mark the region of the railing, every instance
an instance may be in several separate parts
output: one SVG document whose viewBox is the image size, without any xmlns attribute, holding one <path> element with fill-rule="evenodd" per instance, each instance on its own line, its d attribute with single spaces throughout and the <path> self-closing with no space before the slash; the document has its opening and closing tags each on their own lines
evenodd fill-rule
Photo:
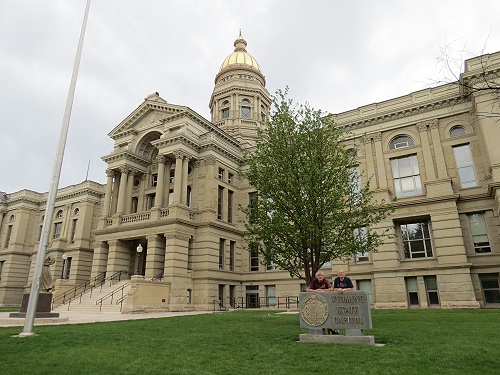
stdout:
<svg viewBox="0 0 500 375">
<path fill-rule="evenodd" d="M 157 280 L 161 281 L 164 276 L 164 271 L 162 271 L 162 272 L 152 278 L 151 281 L 153 281 Z"/>
<path fill-rule="evenodd" d="M 82 291 L 73 297 L 67 300 L 66 302 L 68 305 L 68 312 L 69 310 L 72 302 L 78 299 L 80 304 L 82 300 L 82 296 L 88 293 L 90 293 L 90 299 L 92 296 L 93 290 L 100 287 L 100 291 L 102 291 L 102 286 L 108 282 L 110 283 L 110 287 L 113 283 L 113 281 L 121 281 L 122 275 L 124 275 L 128 274 L 128 272 L 124 270 L 117 272 L 109 277 L 105 278 L 99 283 L 92 286 L 87 289 Z"/>
<path fill-rule="evenodd" d="M 151 213 L 149 212 L 145 212 L 141 213 L 137 213 L 133 214 L 125 215 L 121 217 L 121 224 L 130 223 L 145 221 L 149 220 L 151 217 Z"/>
<path fill-rule="evenodd" d="M 58 296 L 52 299 L 52 308 L 54 308 L 54 303 L 61 300 L 61 304 L 65 305 L 67 301 L 76 297 L 80 293 L 85 292 L 89 289 L 99 286 L 104 282 L 105 278 L 106 272 L 103 272 L 95 277 L 78 285 Z"/>
<path fill-rule="evenodd" d="M 244 309 L 257 308 L 268 308 L 285 309 L 298 308 L 299 302 L 298 296 L 269 297 L 265 297 L 253 298 L 248 296 L 246 297 L 242 297 L 234 298 L 230 301 L 231 307 L 236 309 L 240 308 Z"/>
<path fill-rule="evenodd" d="M 121 292 L 121 296 L 117 300 L 115 304 L 117 305 L 120 304 L 120 310 L 121 312 L 123 305 L 123 301 L 127 300 L 128 294 L 124 294 L 124 289 L 130 286 L 130 282 L 129 282 L 112 291 L 96 301 L 96 305 L 100 305 L 100 312 L 102 309 L 102 304 L 104 300 L 110 299 L 110 304 L 112 304 L 116 294 Z M 152 278 L 151 281 L 153 281 L 157 280 L 161 281 L 164 275 L 164 271 L 162 271 L 162 272 Z"/>
<path fill-rule="evenodd" d="M 96 301 L 96 305 L 100 305 L 100 312 L 102 309 L 102 304 L 104 300 L 110 299 L 110 304 L 113 304 L 114 295 L 120 292 L 121 292 L 121 297 L 117 300 L 116 305 L 120 304 L 120 311 L 121 311 L 123 303 L 123 301 L 127 298 L 127 294 L 124 295 L 124 289 L 130 286 L 130 282 L 127 282 L 127 283 L 107 294 L 101 298 Z"/>
<path fill-rule="evenodd" d="M 229 310 L 227 308 L 223 306 L 222 302 L 219 300 L 213 300 L 213 311 L 216 311 L 216 305 L 220 306 L 219 307 L 219 311 L 225 311 Z"/>
</svg>

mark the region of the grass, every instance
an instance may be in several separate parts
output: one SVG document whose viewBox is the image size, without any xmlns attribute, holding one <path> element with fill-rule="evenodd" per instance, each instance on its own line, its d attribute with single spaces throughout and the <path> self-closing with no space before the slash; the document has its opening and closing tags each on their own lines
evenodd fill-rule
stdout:
<svg viewBox="0 0 500 375">
<path fill-rule="evenodd" d="M 16 307 L 8 306 L 6 307 L 0 307 L 0 312 L 19 312 L 20 308 L 21 307 Z"/>
<path fill-rule="evenodd" d="M 500 345 L 500 310 L 374 310 L 372 316 L 374 329 L 365 333 L 374 335 L 377 343 L 385 343 L 383 347 L 374 346 L 298 343 L 299 334 L 306 331 L 299 327 L 299 316 L 265 311 L 241 311 L 204 315 L 117 322 L 35 327 L 36 336 L 23 338 L 11 337 L 20 333 L 21 327 L 0 328 L 0 374 L 128 374 L 298 374 L 331 373 L 354 374 L 497 374 L 500 367 L 498 352 Z"/>
</svg>

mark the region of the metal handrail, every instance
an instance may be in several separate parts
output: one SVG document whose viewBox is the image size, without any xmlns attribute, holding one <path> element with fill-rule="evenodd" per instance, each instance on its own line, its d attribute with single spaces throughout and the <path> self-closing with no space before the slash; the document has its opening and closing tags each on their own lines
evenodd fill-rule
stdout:
<svg viewBox="0 0 500 375">
<path fill-rule="evenodd" d="M 70 299 L 75 297 L 79 289 L 81 289 L 85 292 L 90 285 L 92 285 L 92 288 L 100 285 L 104 282 L 105 278 L 106 272 L 103 272 L 93 278 L 78 285 L 58 296 L 53 298 L 52 303 L 52 308 L 54 308 L 54 303 L 62 299 L 62 305 L 66 304 L 66 298 Z M 73 295 L 70 297 L 68 296 Z"/>
<path fill-rule="evenodd" d="M 213 300 L 213 311 L 216 311 L 216 306 L 218 303 L 219 307 L 219 311 L 225 311 L 229 310 L 227 308 L 223 306 L 222 302 L 219 300 Z"/>
<path fill-rule="evenodd" d="M 96 301 L 96 305 L 100 305 L 100 312 L 102 309 L 102 305 L 103 301 L 109 298 L 111 298 L 110 304 L 113 304 L 113 299 L 115 294 L 121 291 L 122 295 L 120 299 L 120 303 L 122 303 L 125 298 L 126 300 L 126 296 L 124 299 L 123 291 L 126 287 L 130 286 L 130 281 L 120 287 L 110 292 Z M 122 307 L 121 305 L 120 312 Z M 119 302 L 115 303 L 118 304 Z"/>
<path fill-rule="evenodd" d="M 93 290 L 99 287 L 100 287 L 101 292 L 104 284 L 110 283 L 110 287 L 112 285 L 114 280 L 118 279 L 118 283 L 120 281 L 123 273 L 125 275 L 129 273 L 125 270 L 122 270 L 117 272 L 110 276 L 102 280 L 102 281 L 99 285 L 95 285 L 92 287 L 88 289 L 83 291 L 71 298 L 67 301 L 68 305 L 68 312 L 69 310 L 72 302 L 78 299 L 79 299 L 79 303 L 81 304 L 82 298 L 84 294 L 90 293 L 90 298 L 92 298 L 92 296 Z"/>
<path fill-rule="evenodd" d="M 164 271 L 162 271 L 162 272 L 152 278 L 151 281 L 153 281 L 157 280 L 161 281 L 164 275 Z"/>
</svg>

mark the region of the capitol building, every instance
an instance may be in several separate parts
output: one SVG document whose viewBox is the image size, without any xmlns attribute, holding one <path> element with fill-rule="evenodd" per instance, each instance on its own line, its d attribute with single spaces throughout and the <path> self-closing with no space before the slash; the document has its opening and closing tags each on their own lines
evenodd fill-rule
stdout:
<svg viewBox="0 0 500 375">
<path fill-rule="evenodd" d="M 105 185 L 91 181 L 59 188 L 51 224 L 47 254 L 56 259 L 50 270 L 54 283 L 54 306 L 67 303 L 71 295 L 106 280 L 106 287 L 122 291 L 115 299 L 123 312 L 198 310 L 217 308 L 235 308 L 275 307 L 305 290 L 304 280 L 291 278 L 288 272 L 263 264 L 256 253 L 249 251 L 244 240 L 245 216 L 237 207 L 249 205 L 257 193 L 242 174 L 245 169 L 244 152 L 255 145 L 258 122 L 269 117 L 271 101 L 263 71 L 257 61 L 247 50 L 247 43 L 240 33 L 234 44 L 234 51 L 221 63 L 209 103 L 211 116 L 210 121 L 186 106 L 169 103 L 156 92 L 149 95 L 119 124 L 110 124 L 109 136 L 114 142 L 113 150 L 101 157 L 107 165 Z M 499 52 L 466 60 L 464 72 L 458 81 L 369 104 L 343 113 L 331 114 L 336 125 L 352 134 L 346 142 L 356 145 L 361 184 L 366 184 L 369 177 L 376 198 L 392 202 L 396 211 L 374 229 L 389 230 L 391 235 L 375 253 L 358 253 L 346 262 L 332 261 L 323 267 L 324 275 L 331 280 L 342 267 L 358 290 L 369 291 L 373 308 L 467 308 L 500 307 L 500 98 L 499 89 L 489 89 L 488 83 L 499 82 L 500 56 Z M 22 191 L 0 193 L 0 306 L 20 305 L 23 293 L 28 293 L 34 272 L 48 194 L 44 192 Z"/>
</svg>

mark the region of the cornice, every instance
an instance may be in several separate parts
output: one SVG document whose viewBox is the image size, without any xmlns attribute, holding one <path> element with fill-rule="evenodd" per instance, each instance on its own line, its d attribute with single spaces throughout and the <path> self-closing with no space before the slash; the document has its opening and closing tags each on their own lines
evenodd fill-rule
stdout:
<svg viewBox="0 0 500 375">
<path fill-rule="evenodd" d="M 401 109 L 389 110 L 376 115 L 369 115 L 354 121 L 337 121 L 339 114 L 332 114 L 333 118 L 337 126 L 341 127 L 348 131 L 359 129 L 369 126 L 383 123 L 429 112 L 470 102 L 469 98 L 462 96 L 455 96 L 455 97 L 432 101 L 425 103 Z"/>
<path fill-rule="evenodd" d="M 102 160 L 108 164 L 109 164 L 116 161 L 123 160 L 132 161 L 137 163 L 141 165 L 142 166 L 146 167 L 150 164 L 150 160 L 148 160 L 138 155 L 127 150 L 115 153 L 113 153 L 113 152 L 105 156 L 101 157 Z"/>
</svg>

